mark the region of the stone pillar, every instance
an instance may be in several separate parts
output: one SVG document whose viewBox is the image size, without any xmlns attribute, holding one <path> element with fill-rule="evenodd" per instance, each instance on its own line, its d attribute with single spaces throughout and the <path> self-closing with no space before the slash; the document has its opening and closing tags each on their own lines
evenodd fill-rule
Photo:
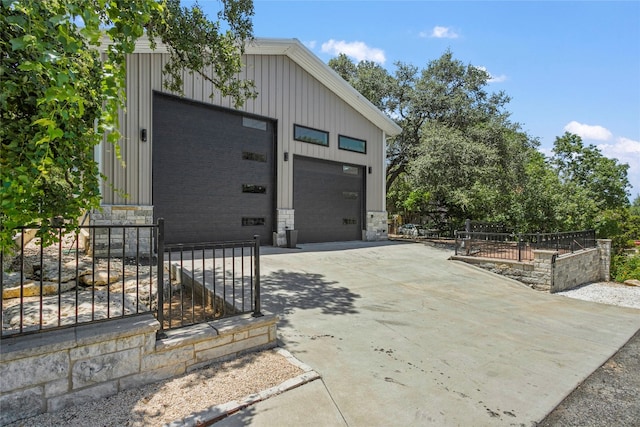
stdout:
<svg viewBox="0 0 640 427">
<path fill-rule="evenodd" d="M 90 249 L 97 257 L 105 257 L 109 254 L 113 257 L 121 257 L 124 251 L 125 256 L 133 257 L 137 254 L 141 257 L 148 257 L 151 253 L 153 241 L 153 234 L 151 228 L 138 229 L 130 226 L 141 225 L 153 225 L 153 206 L 123 205 L 104 205 L 101 210 L 93 210 L 90 215 L 90 225 L 97 226 L 123 226 L 112 228 L 109 239 L 109 228 L 100 228 L 92 229 L 87 238 L 85 247 Z"/>
<path fill-rule="evenodd" d="M 370 241 L 374 241 L 387 240 L 388 238 L 387 229 L 388 231 L 387 216 L 387 211 L 368 211 L 366 219 L 366 229 L 364 232 L 363 240 Z"/>
<path fill-rule="evenodd" d="M 535 275 L 541 279 L 542 283 L 540 289 L 551 290 L 552 292 L 553 282 L 553 264 L 554 260 L 557 255 L 557 252 L 552 250 L 533 250 L 534 258 L 534 269 Z"/>
<path fill-rule="evenodd" d="M 295 220 L 294 222 L 295 213 L 294 209 L 277 209 L 277 231 L 273 233 L 273 246 L 283 247 L 287 245 L 286 236 L 286 230 L 291 230 L 295 229 Z"/>
<path fill-rule="evenodd" d="M 599 253 L 600 271 L 600 280 L 606 281 L 610 280 L 611 249 L 611 239 L 597 239 L 596 242 Z"/>
</svg>

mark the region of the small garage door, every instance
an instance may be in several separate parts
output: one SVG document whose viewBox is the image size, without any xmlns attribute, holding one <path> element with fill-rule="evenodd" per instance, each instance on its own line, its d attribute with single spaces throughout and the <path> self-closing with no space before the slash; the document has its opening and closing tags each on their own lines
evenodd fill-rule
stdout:
<svg viewBox="0 0 640 427">
<path fill-rule="evenodd" d="M 275 189 L 274 154 L 274 127 L 271 121 L 244 116 L 230 111 L 155 93 L 153 100 L 153 192 L 154 218 L 165 218 L 166 243 L 190 243 L 250 239 L 256 234 L 260 235 L 262 243 L 272 243 Z"/>
<path fill-rule="evenodd" d="M 298 231 L 298 241 L 302 243 L 340 241 L 362 240 L 364 201 L 364 167 L 341 163 L 294 156 L 294 195 L 295 227 Z"/>
</svg>

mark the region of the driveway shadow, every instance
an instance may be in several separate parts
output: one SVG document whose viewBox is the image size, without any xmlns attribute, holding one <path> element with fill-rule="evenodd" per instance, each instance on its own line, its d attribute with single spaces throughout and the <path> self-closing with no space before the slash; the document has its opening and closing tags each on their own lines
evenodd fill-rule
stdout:
<svg viewBox="0 0 640 427">
<path fill-rule="evenodd" d="M 323 275 L 314 273 L 305 273 L 285 271 L 281 269 L 262 276 L 261 281 L 261 295 L 262 307 L 269 312 L 280 315 L 279 326 L 288 325 L 287 316 L 297 310 L 305 310 L 320 309 L 321 315 L 344 315 L 358 313 L 353 302 L 361 296 L 352 292 L 347 287 L 337 286 L 338 282 L 326 280 Z"/>
</svg>

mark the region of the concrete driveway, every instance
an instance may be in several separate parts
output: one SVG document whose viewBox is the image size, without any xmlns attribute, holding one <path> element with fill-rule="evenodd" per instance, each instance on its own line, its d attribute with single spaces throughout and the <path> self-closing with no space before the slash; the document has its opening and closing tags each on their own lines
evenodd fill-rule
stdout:
<svg viewBox="0 0 640 427">
<path fill-rule="evenodd" d="M 451 252 L 415 243 L 386 242 L 382 243 L 353 242 L 349 243 L 300 245 L 301 249 L 264 248 L 261 256 L 263 308 L 280 315 L 279 331 L 280 345 L 321 374 L 322 378 L 250 407 L 215 424 L 222 426 L 426 426 L 531 426 L 543 419 L 568 394 L 621 347 L 640 327 L 640 311 L 571 299 L 531 290 L 519 283 L 449 259 Z"/>
</svg>

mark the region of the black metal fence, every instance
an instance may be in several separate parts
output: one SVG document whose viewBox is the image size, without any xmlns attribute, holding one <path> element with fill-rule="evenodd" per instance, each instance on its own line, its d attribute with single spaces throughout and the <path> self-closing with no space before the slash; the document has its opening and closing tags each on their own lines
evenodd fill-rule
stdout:
<svg viewBox="0 0 640 427">
<path fill-rule="evenodd" d="M 169 280 L 161 280 L 166 285 L 159 294 L 159 305 L 164 310 L 158 310 L 157 317 L 161 325 L 161 331 L 236 315 L 250 313 L 255 317 L 261 316 L 260 293 L 260 239 L 257 235 L 251 240 L 242 241 L 163 245 L 157 250 L 164 253 L 165 264 L 168 268 Z M 159 235 L 163 234 L 163 225 L 160 224 Z"/>
<path fill-rule="evenodd" d="M 460 255 L 524 261 L 533 261 L 533 250 L 542 249 L 553 250 L 561 254 L 572 253 L 579 250 L 596 247 L 596 241 L 595 230 L 585 230 L 559 233 L 546 233 L 524 234 L 457 231 L 455 235 L 455 254 Z"/>
<path fill-rule="evenodd" d="M 164 221 L 159 219 L 156 225 L 105 225 L 83 226 L 76 232 L 69 232 L 63 228 L 56 229 L 58 243 L 47 247 L 40 245 L 37 238 L 28 243 L 25 237 L 30 230 L 20 229 L 16 252 L 10 254 L 0 253 L 0 288 L 2 292 L 0 303 L 2 338 L 41 332 L 148 313 L 153 313 L 160 322 L 161 332 L 165 330 L 250 312 L 256 316 L 260 315 L 259 239 L 238 242 L 208 243 L 196 245 L 164 245 Z"/>
</svg>

